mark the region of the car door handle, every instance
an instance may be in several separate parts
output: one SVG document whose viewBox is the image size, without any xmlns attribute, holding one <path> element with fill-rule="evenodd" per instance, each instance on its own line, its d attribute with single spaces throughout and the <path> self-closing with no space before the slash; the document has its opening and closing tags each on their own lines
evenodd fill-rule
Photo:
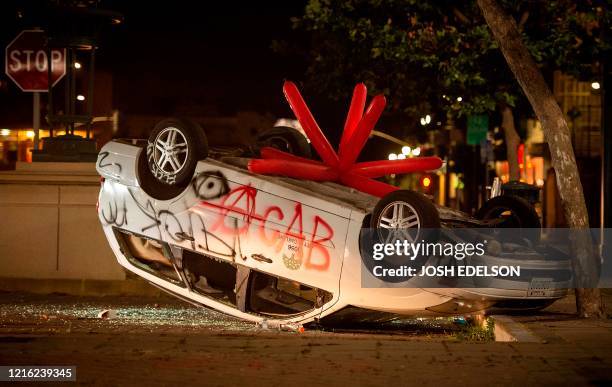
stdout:
<svg viewBox="0 0 612 387">
<path fill-rule="evenodd" d="M 195 240 L 194 237 L 191 236 L 186 233 L 181 231 L 182 232 L 176 232 L 175 235 L 178 238 L 182 240 L 186 240 L 193 241 Z"/>
<path fill-rule="evenodd" d="M 260 254 L 252 254 L 251 257 L 252 258 L 258 261 L 263 262 L 269 263 L 273 263 L 273 260 Z"/>
</svg>

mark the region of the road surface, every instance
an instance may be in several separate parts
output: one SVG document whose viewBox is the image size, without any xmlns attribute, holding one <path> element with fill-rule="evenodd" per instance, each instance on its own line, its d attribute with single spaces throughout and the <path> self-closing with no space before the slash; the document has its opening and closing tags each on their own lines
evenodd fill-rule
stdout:
<svg viewBox="0 0 612 387">
<path fill-rule="evenodd" d="M 601 322 L 584 322 L 562 313 L 550 314 L 525 322 L 535 331 L 546 332 L 546 343 L 513 343 L 475 342 L 459 339 L 448 322 L 427 321 L 420 326 L 409 320 L 397 330 L 387 330 L 376 333 L 357 331 L 329 332 L 316 330 L 303 333 L 271 331 L 171 299 L 141 299 L 124 297 L 84 298 L 54 295 L 44 296 L 4 293 L 0 297 L 0 365 L 77 365 L 77 383 L 87 385 L 133 385 L 164 386 L 196 385 L 219 386 L 244 384 L 260 386 L 343 385 L 564 385 L 603 385 L 612 383 L 612 325 L 608 319 Z M 111 309 L 118 314 L 115 318 L 101 319 L 96 316 L 104 309 Z"/>
</svg>

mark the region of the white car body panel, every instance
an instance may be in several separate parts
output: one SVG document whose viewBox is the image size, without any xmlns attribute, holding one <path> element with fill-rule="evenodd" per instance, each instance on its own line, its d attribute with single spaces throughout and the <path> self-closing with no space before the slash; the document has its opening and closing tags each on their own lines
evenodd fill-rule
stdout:
<svg viewBox="0 0 612 387">
<path fill-rule="evenodd" d="M 96 166 L 98 173 L 102 176 L 113 179 L 122 184 L 127 186 L 138 187 L 138 183 L 136 171 L 137 160 L 142 148 L 119 142 L 113 142 L 113 146 L 104 147 L 98 155 L 98 160 Z"/>
</svg>

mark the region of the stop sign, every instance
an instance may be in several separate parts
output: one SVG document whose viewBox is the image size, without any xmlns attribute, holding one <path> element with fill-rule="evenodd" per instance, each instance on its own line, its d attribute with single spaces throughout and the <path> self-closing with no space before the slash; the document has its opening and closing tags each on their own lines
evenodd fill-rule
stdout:
<svg viewBox="0 0 612 387">
<path fill-rule="evenodd" d="M 44 31 L 36 30 L 23 30 L 6 48 L 5 69 L 6 75 L 13 80 L 22 91 L 37 92 L 44 92 L 48 91 L 48 70 L 47 66 L 49 62 L 45 45 L 45 35 Z M 53 49 L 51 52 L 51 83 L 53 87 L 66 73 L 66 49 Z"/>
</svg>

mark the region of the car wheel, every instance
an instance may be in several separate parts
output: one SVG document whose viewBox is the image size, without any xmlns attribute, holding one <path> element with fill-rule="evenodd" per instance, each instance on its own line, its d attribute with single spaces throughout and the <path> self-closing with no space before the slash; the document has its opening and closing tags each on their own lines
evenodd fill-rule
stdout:
<svg viewBox="0 0 612 387">
<path fill-rule="evenodd" d="M 288 127 L 279 126 L 267 130 L 258 135 L 257 140 L 258 145 L 260 148 L 267 147 L 272 147 L 301 157 L 308 158 L 312 157 L 310 146 L 306 137 L 296 129 Z"/>
<path fill-rule="evenodd" d="M 476 212 L 475 216 L 477 219 L 490 222 L 492 227 L 501 228 L 511 228 L 524 229 L 521 233 L 521 237 L 529 239 L 532 243 L 536 244 L 540 241 L 541 231 L 541 222 L 537 213 L 532 205 L 524 199 L 513 195 L 502 195 L 492 198 L 485 202 L 481 208 Z"/>
<path fill-rule="evenodd" d="M 369 229 L 363 229 L 360 238 L 360 248 L 364 265 L 372 274 L 376 266 L 382 265 L 383 268 L 394 269 L 404 266 L 410 266 L 420 273 L 420 269 L 431 257 L 424 255 L 414 257 L 385 253 L 383 259 L 374 259 L 374 245 L 382 243 L 389 244 L 394 244 L 398 241 L 403 244 L 404 240 L 413 243 L 424 241 L 429 242 L 436 242 L 439 237 L 440 220 L 438 211 L 430 200 L 425 196 L 417 192 L 406 190 L 399 190 L 386 195 L 377 203 L 369 220 Z M 402 276 L 385 275 L 377 277 L 383 281 L 391 283 L 403 282 L 410 279 Z"/>
<path fill-rule="evenodd" d="M 426 231 L 429 240 L 440 227 L 440 220 L 438 211 L 432 203 L 425 195 L 409 190 L 397 190 L 387 195 L 380 200 L 375 207 L 370 222 L 370 228 L 393 230 L 399 230 L 401 233 L 409 242 L 421 240 L 426 236 L 422 233 Z"/>
<path fill-rule="evenodd" d="M 157 199 L 164 200 L 171 198 L 184 190 L 192 179 L 198 161 L 204 159 L 208 156 L 208 145 L 206 135 L 199 125 L 186 119 L 170 118 L 157 123 L 149 137 L 146 149 L 141 152 L 138 165 L 138 175 L 141 187 L 151 196 Z"/>
</svg>

